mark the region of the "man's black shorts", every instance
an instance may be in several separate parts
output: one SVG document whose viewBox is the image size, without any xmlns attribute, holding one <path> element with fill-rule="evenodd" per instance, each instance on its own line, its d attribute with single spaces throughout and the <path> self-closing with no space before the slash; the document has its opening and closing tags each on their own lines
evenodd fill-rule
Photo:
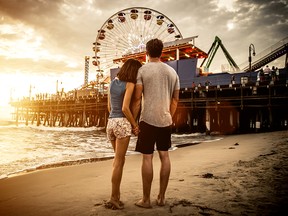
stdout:
<svg viewBox="0 0 288 216">
<path fill-rule="evenodd" d="M 159 127 L 153 126 L 148 124 L 143 121 L 141 121 L 139 125 L 140 129 L 140 133 L 139 133 L 137 142 L 136 147 L 136 151 L 140 152 L 144 154 L 152 154 L 154 151 L 154 147 L 156 142 L 156 147 L 158 151 L 168 151 L 168 150 L 171 146 L 171 126 L 165 127 Z"/>
</svg>

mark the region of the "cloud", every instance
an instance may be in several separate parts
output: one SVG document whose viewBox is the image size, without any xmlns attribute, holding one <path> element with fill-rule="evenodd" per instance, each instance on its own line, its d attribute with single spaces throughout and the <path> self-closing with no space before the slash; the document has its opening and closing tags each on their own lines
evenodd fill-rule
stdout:
<svg viewBox="0 0 288 216">
<path fill-rule="evenodd" d="M 68 72 L 72 73 L 74 72 L 78 72 L 80 68 L 74 67 L 73 67 L 72 63 L 71 66 L 65 62 L 61 61 L 51 61 L 43 59 L 38 59 L 40 60 L 36 61 L 30 58 L 18 58 L 10 59 L 4 58 L 0 55 L 0 61 L 1 69 L 0 73 L 13 73 L 19 71 L 30 75 L 37 74 L 47 74 L 47 73 L 56 75 L 61 73 Z"/>
<path fill-rule="evenodd" d="M 2 52 L 7 51 L 7 47 L 1 45 L 1 41 L 7 44 L 23 39 L 29 29 L 34 30 L 30 40 L 26 40 L 27 49 L 33 50 L 39 57 L 37 62 L 27 58 L 22 60 L 17 57 L 17 68 L 21 68 L 28 73 L 30 68 L 30 72 L 49 73 L 58 73 L 70 71 L 84 71 L 84 55 L 93 55 L 92 44 L 95 40 L 98 30 L 110 16 L 126 8 L 135 7 L 147 7 L 162 13 L 171 19 L 180 30 L 184 37 L 199 35 L 195 45 L 207 52 L 212 44 L 215 36 L 219 36 L 227 49 L 237 63 L 241 63 L 247 60 L 247 50 L 250 43 L 254 43 L 257 51 L 267 48 L 288 35 L 287 7 L 287 1 L 281 0 L 241 0 L 235 1 L 216 0 L 212 1 L 208 0 L 164 0 L 160 1 L 150 0 L 121 0 L 117 1 L 97 0 L 75 0 L 71 1 L 61 0 L 50 1 L 46 0 L 0 0 L 0 8 L 1 14 L 0 25 L 20 26 L 24 28 L 22 32 L 11 34 L 1 32 L 0 47 L 1 62 L 16 70 L 16 66 Z M 220 64 L 227 63 L 222 55 L 212 63 L 214 68 L 220 68 Z M 4 71 L 1 65 L 0 74 L 10 69 L 6 65 Z M 77 66 L 72 68 L 66 65 Z M 91 66 L 91 71 L 96 69 Z"/>
</svg>

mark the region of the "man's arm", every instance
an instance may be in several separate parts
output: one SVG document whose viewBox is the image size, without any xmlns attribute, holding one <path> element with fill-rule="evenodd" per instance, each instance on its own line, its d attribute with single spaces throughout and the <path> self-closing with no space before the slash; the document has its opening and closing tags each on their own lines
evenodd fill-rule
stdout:
<svg viewBox="0 0 288 216">
<path fill-rule="evenodd" d="M 179 90 L 174 90 L 172 97 L 172 98 L 170 106 L 170 111 L 171 117 L 173 117 L 176 111 L 179 99 Z"/>
<path fill-rule="evenodd" d="M 142 94 L 143 90 L 143 85 L 141 84 L 136 84 L 135 88 L 134 89 L 133 97 L 131 105 L 132 116 L 133 114 L 134 119 L 136 119 L 139 113 L 141 105 Z"/>
</svg>

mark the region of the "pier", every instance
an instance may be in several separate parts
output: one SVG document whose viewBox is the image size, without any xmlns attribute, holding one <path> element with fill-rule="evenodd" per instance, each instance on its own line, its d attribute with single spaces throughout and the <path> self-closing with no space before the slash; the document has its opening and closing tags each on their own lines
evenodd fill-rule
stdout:
<svg viewBox="0 0 288 216">
<path fill-rule="evenodd" d="M 198 85 L 188 88 L 182 88 L 180 92 L 180 99 L 176 113 L 173 119 L 173 131 L 178 133 L 191 132 L 199 132 L 229 134 L 279 130 L 288 129 L 288 92 L 287 69 L 281 69 L 279 79 L 274 81 L 257 81 L 257 74 L 253 73 L 250 83 L 246 78 L 248 73 L 238 73 L 233 83 L 218 85 L 212 76 L 198 77 L 197 80 Z M 19 101 L 11 102 L 11 104 L 15 109 L 13 116 L 17 125 L 21 120 L 27 125 L 31 125 L 55 127 L 106 127 L 107 119 L 109 114 L 107 108 L 107 94 L 103 93 L 97 93 L 96 90 L 91 90 L 88 96 L 75 95 L 67 97 L 58 97 L 43 99 L 32 99 L 27 98 Z M 216 78 L 225 83 L 228 78 L 227 74 L 219 74 Z M 213 81 L 209 85 L 204 83 L 208 78 Z"/>
<path fill-rule="evenodd" d="M 13 117 L 15 120 L 16 125 L 18 125 L 20 121 L 25 123 L 27 125 L 34 125 L 41 126 L 39 125 L 54 127 L 90 127 L 94 126 L 99 127 L 105 127 L 107 120 L 108 116 L 107 103 L 107 95 L 102 95 L 98 94 L 94 96 L 72 97 L 59 98 L 37 99 L 33 99 L 31 100 L 28 98 L 15 102 L 11 102 L 11 105 L 15 108 L 15 112 L 13 113 Z"/>
<path fill-rule="evenodd" d="M 185 89 L 181 91 L 181 97 L 174 120 L 175 132 L 199 132 L 229 134 L 241 133 L 260 132 L 278 130 L 283 130 L 288 128 L 288 115 L 287 111 L 288 105 L 288 85 L 286 80 L 272 82 L 261 82 L 223 85 L 211 86 L 204 86 Z"/>
</svg>

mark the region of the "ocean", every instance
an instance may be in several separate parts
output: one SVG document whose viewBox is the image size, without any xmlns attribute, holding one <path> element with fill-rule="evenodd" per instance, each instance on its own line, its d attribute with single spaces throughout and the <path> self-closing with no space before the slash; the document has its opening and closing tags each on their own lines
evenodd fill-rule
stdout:
<svg viewBox="0 0 288 216">
<path fill-rule="evenodd" d="M 111 144 L 107 139 L 104 128 L 93 127 L 85 128 L 33 126 L 20 125 L 16 126 L 10 121 L 5 124 L 0 124 L 0 179 L 6 178 L 10 176 L 41 169 L 84 163 L 94 162 L 99 160 L 112 159 L 114 154 Z M 197 144 L 203 142 L 209 142 L 220 139 L 220 136 L 208 136 L 204 134 L 195 133 L 191 134 L 172 134 L 172 145 L 171 150 L 175 150 L 180 147 Z M 126 155 L 137 154 L 134 150 L 137 138 L 138 137 L 132 136 Z"/>
</svg>

